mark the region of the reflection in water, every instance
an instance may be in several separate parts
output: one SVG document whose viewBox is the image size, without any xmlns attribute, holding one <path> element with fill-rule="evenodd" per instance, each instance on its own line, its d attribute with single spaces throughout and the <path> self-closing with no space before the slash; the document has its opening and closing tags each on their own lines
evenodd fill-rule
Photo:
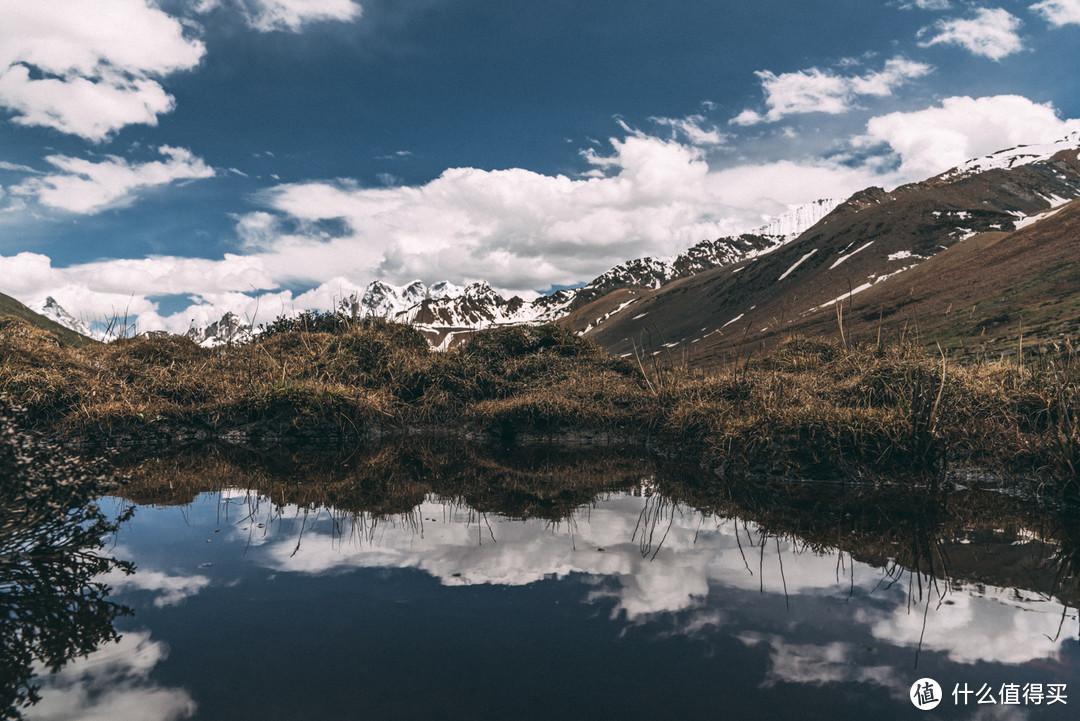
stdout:
<svg viewBox="0 0 1080 721">
<path fill-rule="evenodd" d="M 767 481 L 716 484 L 689 470 L 647 458 L 607 453 L 540 452 L 523 458 L 464 447 L 383 448 L 348 460 L 256 459 L 227 451 L 147 462 L 131 491 L 144 506 L 116 537 L 118 551 L 138 562 L 139 573 L 116 583 L 118 596 L 138 610 L 133 627 L 98 674 L 71 668 L 79 683 L 58 676 L 40 708 L 64 709 L 93 698 L 113 703 L 100 685 L 159 697 L 175 717 L 197 711 L 199 718 L 354 717 L 357 709 L 374 718 L 543 718 L 589 716 L 632 718 L 715 718 L 721 707 L 733 717 L 776 717 L 797 706 L 806 718 L 892 718 L 909 711 L 909 685 L 922 675 L 937 678 L 948 693 L 954 684 L 1064 683 L 1080 695 L 1075 514 L 987 490 L 923 490 Z M 945 717 L 973 717 L 976 708 L 941 708 Z M 1040 716 L 1067 718 L 1056 707 L 1040 709 Z M 126 654 L 135 658 L 121 674 L 117 661 Z"/>
<path fill-rule="evenodd" d="M 165 688 L 149 680 L 149 676 L 156 666 L 167 657 L 167 650 L 163 642 L 151 640 L 149 631 L 127 632 L 119 640 L 105 645 L 86 657 L 73 661 L 54 675 L 44 678 L 42 684 L 42 700 L 25 713 L 29 721 L 61 721 L 71 719 L 100 719 L 104 721 L 170 721 L 191 716 L 197 708 L 189 693 L 182 689 Z"/>
<path fill-rule="evenodd" d="M 131 566 L 100 552 L 103 538 L 118 526 L 92 501 L 114 486 L 104 463 L 80 461 L 18 428 L 11 410 L 5 410 L 0 398 L 0 718 L 20 718 L 22 708 L 38 700 L 34 675 L 46 671 L 57 671 L 73 658 L 91 653 L 102 644 L 118 638 L 112 623 L 128 610 L 108 599 L 108 590 L 98 577 L 107 572 L 130 572 Z"/>
</svg>

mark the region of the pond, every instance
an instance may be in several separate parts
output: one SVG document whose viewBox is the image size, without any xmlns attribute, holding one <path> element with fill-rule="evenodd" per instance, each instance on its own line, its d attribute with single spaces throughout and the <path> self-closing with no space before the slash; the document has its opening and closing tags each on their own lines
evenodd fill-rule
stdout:
<svg viewBox="0 0 1080 721">
<path fill-rule="evenodd" d="M 914 685 L 927 698 L 926 678 L 937 682 L 935 715 L 947 718 L 1073 718 L 1080 703 L 1080 655 L 1075 530 L 1071 512 L 982 489 L 912 490 L 803 482 L 723 482 L 652 460 L 619 455 L 543 454 L 511 459 L 474 450 L 415 451 L 341 460 L 193 455 L 183 459 L 153 459 L 150 485 L 101 504 L 114 517 L 134 508 L 104 550 L 135 565 L 135 573 L 109 572 L 110 600 L 131 610 L 112 621 L 120 635 L 51 674 L 37 667 L 41 701 L 23 712 L 26 719 L 532 719 L 901 718 L 922 716 L 910 697 Z M 405 470 L 379 495 L 370 483 L 385 478 L 382 463 Z"/>
</svg>

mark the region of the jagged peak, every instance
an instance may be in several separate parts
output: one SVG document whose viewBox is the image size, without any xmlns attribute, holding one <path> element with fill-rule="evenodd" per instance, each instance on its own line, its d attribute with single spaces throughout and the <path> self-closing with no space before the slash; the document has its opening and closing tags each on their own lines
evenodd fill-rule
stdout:
<svg viewBox="0 0 1080 721">
<path fill-rule="evenodd" d="M 761 236 L 780 237 L 786 240 L 794 239 L 819 222 L 841 204 L 840 200 L 828 198 L 824 198 L 800 205 L 787 211 L 768 223 L 754 230 L 751 234 Z"/>
</svg>

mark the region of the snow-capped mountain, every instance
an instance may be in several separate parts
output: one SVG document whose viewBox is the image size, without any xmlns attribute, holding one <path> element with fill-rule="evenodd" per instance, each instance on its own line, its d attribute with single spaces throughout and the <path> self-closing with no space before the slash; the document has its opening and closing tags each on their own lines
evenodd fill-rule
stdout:
<svg viewBox="0 0 1080 721">
<path fill-rule="evenodd" d="M 675 280 L 751 257 L 768 253 L 796 238 L 819 222 L 840 204 L 838 200 L 822 199 L 795 208 L 757 229 L 746 234 L 702 241 L 675 257 L 655 259 L 648 257 L 627 261 L 605 272 L 577 291 L 571 305 L 575 310 L 613 291 L 623 289 L 655 289 Z"/>
<path fill-rule="evenodd" d="M 221 319 L 204 327 L 192 326 L 185 335 L 198 344 L 207 347 L 249 342 L 255 335 L 250 324 L 243 322 L 238 316 L 228 311 Z"/>
<path fill-rule="evenodd" d="M 751 232 L 752 235 L 783 238 L 785 242 L 794 239 L 818 223 L 839 205 L 841 201 L 834 199 L 820 199 L 797 207 L 783 214 L 772 221 Z"/>
<path fill-rule="evenodd" d="M 506 299 L 483 281 L 467 285 L 457 295 L 447 295 L 440 298 L 429 298 L 395 317 L 396 321 L 431 327 L 473 328 L 499 324 L 541 323 L 549 322 L 563 316 L 575 292 L 564 289 L 528 302 L 516 296 Z"/>
<path fill-rule="evenodd" d="M 85 322 L 75 317 L 57 302 L 53 297 L 48 296 L 43 303 L 30 306 L 32 310 L 49 319 L 61 325 L 80 334 L 100 341 L 102 337 Z"/>
<path fill-rule="evenodd" d="M 461 339 L 476 329 L 508 324 L 535 324 L 552 322 L 606 294 L 619 289 L 656 289 L 674 280 L 774 250 L 817 223 L 838 204 L 833 200 L 820 200 L 794 209 L 752 233 L 703 241 L 674 257 L 657 259 L 647 257 L 628 261 L 612 268 L 579 289 L 561 290 L 526 301 L 519 297 L 505 298 L 483 280 L 462 287 L 444 280 L 428 286 L 418 279 L 400 287 L 377 279 L 364 289 L 351 291 L 339 301 L 334 311 L 351 319 L 374 317 L 412 324 L 424 331 L 436 346 L 445 346 L 449 339 Z M 252 329 L 230 313 L 206 328 L 192 328 L 186 335 L 206 347 L 242 341 L 251 336 Z"/>
<path fill-rule="evenodd" d="M 894 189 L 868 188 L 853 195 L 799 235 L 765 251 L 747 252 L 742 259 L 648 290 L 613 297 L 576 310 L 568 322 L 610 352 L 625 356 L 656 342 L 656 328 L 662 329 L 663 342 L 650 353 L 690 354 L 706 363 L 758 349 L 792 336 L 877 334 L 880 327 L 918 328 L 923 334 L 934 328 L 983 346 L 1012 335 L 1012 353 L 1021 323 L 1025 340 L 1040 333 L 1055 341 L 1076 325 L 1070 308 L 1080 300 L 1080 273 L 1074 261 L 1080 249 L 1080 133 L 1056 143 L 1009 149 L 968 163 L 941 175 Z"/>
<path fill-rule="evenodd" d="M 751 342 L 754 337 L 772 338 L 783 329 L 846 303 L 850 308 L 853 297 L 885 299 L 888 281 L 973 238 L 1024 230 L 1040 224 L 1080 194 L 1080 132 L 1054 143 L 1008 149 L 971 161 L 938 176 L 891 190 L 865 188 L 842 202 L 828 198 L 795 208 L 750 233 L 704 241 L 671 258 L 636 258 L 613 267 L 580 288 L 560 291 L 528 301 L 518 297 L 506 298 L 482 280 L 462 287 L 445 282 L 427 286 L 419 280 L 399 287 L 378 280 L 346 296 L 334 311 L 351 318 L 374 316 L 416 325 L 436 347 L 447 348 L 479 329 L 503 324 L 540 323 L 564 319 L 612 352 L 623 353 L 637 346 L 643 326 L 664 328 L 665 346 L 694 343 L 712 353 L 729 352 L 731 343 Z M 201 332 L 204 344 L 243 337 L 234 317 Z M 881 319 L 887 311 L 863 313 Z M 915 302 L 906 296 L 896 304 Z M 1000 270 L 1005 278 L 1014 271 Z"/>
<path fill-rule="evenodd" d="M 1018 146 L 1002 150 L 980 158 L 970 160 L 940 175 L 937 179 L 949 181 L 972 176 L 990 170 L 999 169 L 1006 170 L 1021 166 L 1048 161 L 1062 151 L 1074 151 L 1080 144 L 1080 131 L 1076 131 L 1058 141 L 1050 143 Z"/>
<path fill-rule="evenodd" d="M 434 284 L 430 288 L 418 279 L 403 286 L 396 286 L 377 280 L 370 283 L 363 292 L 353 291 L 339 302 L 337 311 L 351 318 L 375 317 L 393 319 L 425 300 L 442 298 L 459 295 L 463 289 L 446 281 Z"/>
</svg>

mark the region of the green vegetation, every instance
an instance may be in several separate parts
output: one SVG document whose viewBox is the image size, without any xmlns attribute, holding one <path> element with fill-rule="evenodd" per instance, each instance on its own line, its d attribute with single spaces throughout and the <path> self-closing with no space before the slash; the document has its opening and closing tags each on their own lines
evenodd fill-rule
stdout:
<svg viewBox="0 0 1080 721">
<path fill-rule="evenodd" d="M 37 426 L 66 439 L 111 444 L 229 439 L 258 443 L 367 438 L 419 429 L 504 440 L 576 436 L 606 440 L 655 443 L 661 449 L 730 474 L 791 474 L 815 477 L 888 476 L 938 477 L 947 466 L 976 466 L 1037 476 L 1076 486 L 1080 455 L 1080 364 L 1070 346 L 1027 350 L 1021 359 L 963 365 L 905 342 L 855 346 L 793 338 L 768 355 L 707 374 L 607 356 L 590 343 L 559 326 L 501 328 L 479 332 L 472 341 L 448 353 L 432 352 L 416 329 L 373 319 L 324 330 L 282 326 L 249 344 L 206 350 L 180 337 L 140 337 L 81 348 L 62 347 L 48 334 L 10 317 L 0 321 L 0 389 L 23 404 Z"/>
</svg>

